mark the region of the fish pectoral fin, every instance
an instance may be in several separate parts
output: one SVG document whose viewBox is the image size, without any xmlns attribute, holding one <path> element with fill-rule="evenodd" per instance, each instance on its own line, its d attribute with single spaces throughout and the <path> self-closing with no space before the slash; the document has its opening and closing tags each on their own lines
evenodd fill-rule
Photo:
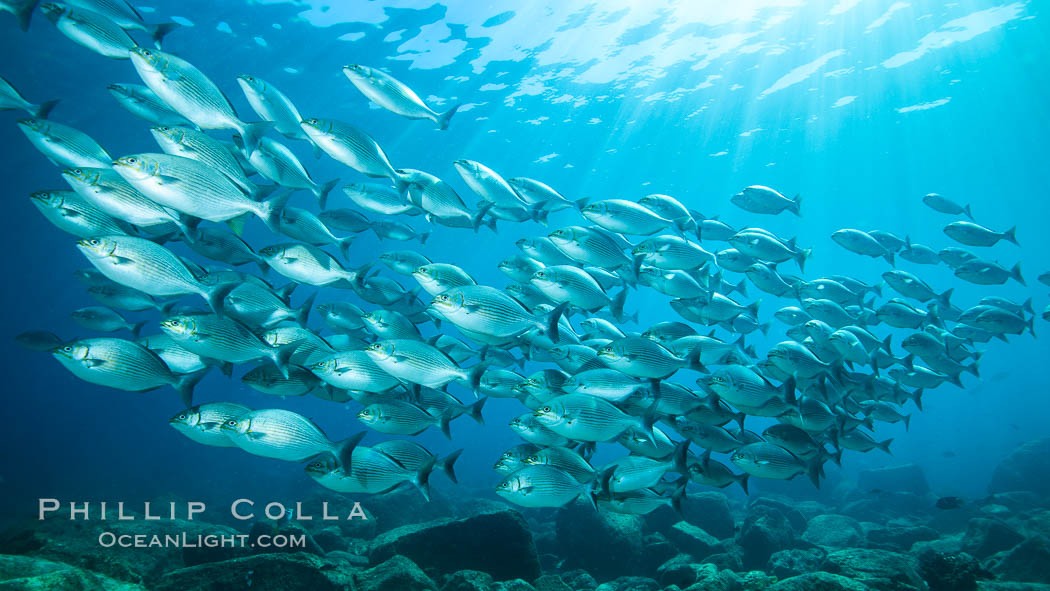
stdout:
<svg viewBox="0 0 1050 591">
<path fill-rule="evenodd" d="M 404 355 L 398 355 L 396 354 L 392 356 L 392 358 L 395 363 L 401 363 L 406 361 L 410 358 Z"/>
<path fill-rule="evenodd" d="M 83 365 L 89 368 L 94 368 L 105 364 L 105 360 L 101 359 L 93 358 L 88 358 L 83 361 Z"/>
<path fill-rule="evenodd" d="M 210 430 L 217 429 L 221 428 L 222 422 L 203 422 L 198 424 L 206 430 Z"/>
<path fill-rule="evenodd" d="M 118 256 L 113 254 L 110 258 L 111 258 L 115 264 L 120 265 L 124 265 L 133 264 L 135 260 L 125 257 Z"/>
<path fill-rule="evenodd" d="M 153 177 L 157 183 L 161 185 L 178 183 L 180 180 L 179 178 L 167 175 L 158 174 Z"/>
<path fill-rule="evenodd" d="M 483 309 L 481 305 L 475 304 L 467 304 L 462 307 L 469 313 L 475 313 Z"/>
<path fill-rule="evenodd" d="M 282 261 L 286 264 L 294 264 L 298 261 L 298 257 L 282 257 Z"/>
<path fill-rule="evenodd" d="M 766 465 L 770 464 L 770 461 L 768 460 L 757 460 L 754 462 L 758 465 Z"/>
<path fill-rule="evenodd" d="M 246 437 L 253 440 L 257 440 L 265 437 L 265 433 L 259 432 L 249 431 L 245 433 Z"/>
<path fill-rule="evenodd" d="M 526 486 L 528 487 L 521 487 L 519 490 L 520 494 L 527 495 L 532 493 L 535 487 L 531 486 Z"/>
<path fill-rule="evenodd" d="M 67 208 L 63 208 L 60 210 L 62 216 L 68 218 L 74 218 L 81 217 L 81 213 L 75 210 Z"/>
</svg>

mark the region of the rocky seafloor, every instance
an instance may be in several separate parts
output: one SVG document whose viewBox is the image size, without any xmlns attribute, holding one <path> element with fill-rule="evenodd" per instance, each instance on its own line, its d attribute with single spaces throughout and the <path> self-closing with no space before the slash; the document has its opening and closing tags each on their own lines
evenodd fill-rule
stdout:
<svg viewBox="0 0 1050 591">
<path fill-rule="evenodd" d="M 237 590 L 468 591 L 837 591 L 995 591 L 1050 590 L 1050 442 L 1049 438 L 1022 445 L 996 469 L 987 497 L 966 502 L 952 509 L 938 509 L 920 467 L 909 465 L 862 472 L 856 482 L 841 485 L 821 503 L 765 493 L 742 498 L 714 490 L 688 494 L 681 515 L 665 506 L 643 517 L 596 512 L 582 500 L 556 510 L 518 510 L 499 501 L 465 495 L 462 489 L 439 490 L 428 504 L 413 490 L 366 498 L 367 520 L 250 522 L 237 525 L 180 520 L 104 522 L 49 519 L 12 526 L 0 538 L 0 589 L 215 591 Z M 306 534 L 307 548 L 284 553 L 260 553 L 249 548 L 101 548 L 97 538 L 102 531 L 131 534 L 188 534 L 247 533 L 251 537 L 278 532 Z M 349 515 L 354 500 L 324 495 L 334 515 Z"/>
</svg>

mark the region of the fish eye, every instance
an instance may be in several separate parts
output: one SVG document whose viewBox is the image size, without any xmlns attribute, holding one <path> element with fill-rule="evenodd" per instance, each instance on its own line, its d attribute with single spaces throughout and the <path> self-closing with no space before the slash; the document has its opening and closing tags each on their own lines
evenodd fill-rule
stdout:
<svg viewBox="0 0 1050 591">
<path fill-rule="evenodd" d="M 177 420 L 185 420 L 187 417 L 185 413 L 183 413 L 176 416 Z"/>
<path fill-rule="evenodd" d="M 236 426 L 237 424 L 236 420 L 234 419 L 229 419 L 226 424 L 230 426 Z"/>
<path fill-rule="evenodd" d="M 133 157 L 130 157 L 126 159 L 126 162 L 130 164 L 133 164 L 137 162 L 137 159 Z"/>
<path fill-rule="evenodd" d="M 546 413 L 551 412 L 551 410 L 552 410 L 550 406 L 546 406 L 541 410 Z"/>
</svg>

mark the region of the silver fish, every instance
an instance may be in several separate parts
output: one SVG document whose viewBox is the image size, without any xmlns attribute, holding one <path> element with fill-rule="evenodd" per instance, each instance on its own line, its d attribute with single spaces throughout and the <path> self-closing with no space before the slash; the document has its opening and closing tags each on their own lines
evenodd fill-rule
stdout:
<svg viewBox="0 0 1050 591">
<path fill-rule="evenodd" d="M 175 429 L 193 441 L 206 445 L 218 447 L 237 447 L 234 443 L 221 428 L 227 421 L 236 419 L 253 410 L 248 407 L 239 404 L 227 402 L 215 402 L 200 405 L 181 411 L 169 419 L 169 424 Z"/>
<path fill-rule="evenodd" d="M 371 101 L 382 108 L 409 119 L 429 119 L 435 122 L 441 130 L 447 129 L 450 119 L 459 108 L 458 104 L 443 113 L 438 113 L 432 109 L 409 87 L 383 71 L 365 66 L 355 64 L 343 66 L 343 72 L 355 87 Z"/>
</svg>

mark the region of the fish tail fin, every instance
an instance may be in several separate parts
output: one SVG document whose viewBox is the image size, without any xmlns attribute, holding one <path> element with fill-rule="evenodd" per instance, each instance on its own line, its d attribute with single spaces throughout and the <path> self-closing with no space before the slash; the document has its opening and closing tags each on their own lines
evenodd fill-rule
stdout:
<svg viewBox="0 0 1050 591">
<path fill-rule="evenodd" d="M 227 295 L 237 287 L 240 283 L 224 283 L 213 286 L 207 287 L 204 294 L 209 306 L 216 315 L 220 317 L 224 315 L 224 301 Z"/>
<path fill-rule="evenodd" d="M 1022 310 L 1030 314 L 1035 314 L 1033 306 L 1033 301 L 1030 296 L 1022 305 Z"/>
<path fill-rule="evenodd" d="M 432 231 L 428 230 L 418 235 L 419 240 L 421 245 L 424 245 L 430 236 Z"/>
<path fill-rule="evenodd" d="M 261 138 L 268 130 L 274 126 L 274 122 L 268 121 L 258 121 L 260 122 L 246 123 L 242 122 L 238 130 L 241 136 L 244 146 L 245 151 L 248 155 L 255 151 Z"/>
<path fill-rule="evenodd" d="M 881 450 L 888 454 L 892 455 L 892 452 L 890 450 L 890 446 L 893 442 L 893 438 L 891 438 L 877 443 L 876 447 Z"/>
<path fill-rule="evenodd" d="M 530 212 L 530 218 L 544 226 L 548 226 L 548 217 L 550 212 L 543 207 L 543 204 L 535 205 Z"/>
<path fill-rule="evenodd" d="M 482 412 L 484 406 L 488 399 L 489 398 L 485 397 L 472 404 L 468 407 L 470 416 L 478 425 L 484 426 L 485 424 Z"/>
<path fill-rule="evenodd" d="M 564 302 L 554 308 L 548 315 L 544 322 L 544 328 L 548 336 L 554 344 L 559 342 L 559 321 L 570 303 Z"/>
<path fill-rule="evenodd" d="M 1020 283 L 1021 285 L 1025 286 L 1027 285 L 1021 273 L 1021 263 L 1017 262 L 1010 272 L 1010 277 Z"/>
<path fill-rule="evenodd" d="M 822 469 L 823 465 L 822 460 L 819 455 L 809 462 L 807 466 L 807 475 L 816 488 L 820 489 L 820 478 L 822 474 Z"/>
<path fill-rule="evenodd" d="M 306 326 L 310 312 L 312 308 L 318 292 L 313 292 L 296 311 L 294 321 L 302 327 Z"/>
<path fill-rule="evenodd" d="M 762 300 L 759 299 L 745 307 L 747 310 L 756 320 L 758 316 L 758 311 Z"/>
<path fill-rule="evenodd" d="M 179 23 L 171 22 L 166 22 L 148 26 L 148 32 L 156 48 L 160 49 L 163 38 L 168 34 L 181 26 Z"/>
<path fill-rule="evenodd" d="M 430 502 L 429 480 L 436 463 L 436 457 L 432 456 L 414 475 L 411 482 L 420 492 L 426 501 Z"/>
<path fill-rule="evenodd" d="M 439 416 L 438 426 L 447 439 L 451 440 L 450 423 L 452 416 L 452 409 L 447 409 Z"/>
<path fill-rule="evenodd" d="M 883 295 L 882 282 L 871 286 L 869 291 L 871 291 L 880 297 Z"/>
<path fill-rule="evenodd" d="M 688 457 L 688 448 L 690 443 L 690 439 L 684 439 L 676 445 L 673 455 L 673 465 L 672 470 L 686 476 L 689 476 Z"/>
<path fill-rule="evenodd" d="M 479 397 L 480 381 L 486 371 L 490 365 L 490 363 L 486 361 L 482 361 L 471 367 L 468 371 L 466 377 L 469 387 L 477 399 Z M 480 405 L 476 411 L 480 414 Z"/>
<path fill-rule="evenodd" d="M 1019 246 L 1019 244 L 1016 238 L 1016 226 L 1014 226 L 1009 229 L 1003 233 L 1003 238 L 1012 243 Z"/>
<path fill-rule="evenodd" d="M 800 194 L 797 194 L 791 202 L 793 203 L 789 206 L 789 210 L 796 216 L 801 217 L 800 209 L 801 205 L 802 198 Z"/>
<path fill-rule="evenodd" d="M 782 385 L 785 401 L 792 406 L 796 406 L 798 401 L 796 394 L 796 382 L 794 376 L 790 376 Z"/>
<path fill-rule="evenodd" d="M 621 323 L 624 321 L 623 314 L 627 296 L 628 289 L 624 288 L 611 300 L 610 311 L 616 320 Z"/>
<path fill-rule="evenodd" d="M 318 187 L 318 189 L 315 195 L 318 201 L 318 207 L 323 211 L 326 207 L 328 197 L 331 190 L 335 188 L 341 180 L 336 178 Z"/>
<path fill-rule="evenodd" d="M 1028 318 L 1027 323 L 1027 327 L 1029 331 L 1033 338 L 1038 338 L 1034 330 L 1034 321 L 1035 317 L 1034 314 Z"/>
<path fill-rule="evenodd" d="M 736 285 L 732 287 L 732 290 L 737 292 L 741 294 L 742 296 L 746 297 L 748 296 L 747 287 L 747 278 L 742 278 L 740 282 Z"/>
<path fill-rule="evenodd" d="M 971 206 L 970 204 L 966 204 L 963 208 L 963 212 L 971 221 L 975 221 L 971 210 Z"/>
<path fill-rule="evenodd" d="M 272 360 L 277 368 L 286 379 L 289 377 L 289 365 L 291 357 L 299 347 L 299 341 L 284 344 L 272 351 Z"/>
<path fill-rule="evenodd" d="M 52 109 L 56 106 L 60 99 L 56 99 L 52 100 L 46 101 L 32 107 L 30 111 L 34 118 L 43 119 L 47 119 Z"/>
<path fill-rule="evenodd" d="M 911 393 L 911 398 L 916 406 L 920 412 L 923 410 L 922 401 L 922 396 L 924 392 L 923 388 L 919 388 Z"/>
<path fill-rule="evenodd" d="M 259 257 L 256 261 L 255 259 L 255 264 L 259 267 L 260 273 L 263 277 L 267 276 L 271 268 L 264 258 Z"/>
<path fill-rule="evenodd" d="M 745 495 L 749 495 L 749 483 L 750 473 L 742 473 L 734 475 L 734 479 L 740 486 L 744 490 Z"/>
<path fill-rule="evenodd" d="M 276 192 L 270 197 L 264 201 L 257 202 L 257 214 L 263 221 L 270 230 L 276 234 L 280 235 L 280 222 L 282 213 L 288 201 L 291 196 L 291 192 L 282 190 Z"/>
<path fill-rule="evenodd" d="M 940 305 L 947 309 L 950 307 L 950 298 L 953 293 L 954 288 L 950 288 L 936 297 Z"/>
<path fill-rule="evenodd" d="M 459 483 L 454 468 L 456 462 L 462 453 L 464 449 L 458 449 L 437 461 L 437 465 L 441 468 L 442 472 L 454 483 Z"/>
<path fill-rule="evenodd" d="M 139 337 L 142 329 L 149 321 L 148 320 L 144 320 L 133 324 L 128 328 L 136 338 Z"/>
<path fill-rule="evenodd" d="M 906 415 L 903 417 L 903 421 L 905 425 L 906 431 L 910 431 L 910 424 L 911 416 L 913 415 Z"/>
<path fill-rule="evenodd" d="M 964 371 L 968 372 L 976 377 L 980 378 L 979 369 L 979 360 L 975 360 L 968 366 L 964 366 Z"/>
<path fill-rule="evenodd" d="M 882 257 L 889 263 L 891 267 L 895 267 L 895 259 L 894 254 L 891 250 L 886 250 L 886 253 Z"/>
<path fill-rule="evenodd" d="M 461 106 L 461 104 L 457 103 L 446 111 L 438 115 L 435 121 L 437 124 L 440 130 L 447 130 L 449 125 L 450 120 Z"/>
<path fill-rule="evenodd" d="M 196 386 L 210 370 L 209 366 L 195 372 L 181 376 L 179 378 L 173 386 L 184 405 L 188 408 L 192 406 L 193 391 Z"/>
<path fill-rule="evenodd" d="M 590 197 L 583 197 L 583 198 L 573 201 L 573 204 L 578 211 L 582 211 L 586 206 L 590 199 Z"/>
<path fill-rule="evenodd" d="M 347 236 L 338 240 L 338 247 L 341 254 L 344 260 L 349 260 L 350 247 L 351 247 L 356 236 L 352 235 L 351 236 Z"/>
<path fill-rule="evenodd" d="M 11 10 L 18 22 L 20 29 L 24 32 L 28 31 L 32 15 L 38 5 L 40 0 L 26 0 L 20 3 L 13 3 Z"/>
<path fill-rule="evenodd" d="M 768 335 L 769 331 L 772 326 L 772 321 L 768 321 L 758 325 L 759 330 L 761 331 L 763 335 Z"/>
<path fill-rule="evenodd" d="M 474 232 L 477 233 L 484 220 L 485 216 L 492 207 L 491 203 L 487 202 L 481 206 L 471 219 L 471 225 Z"/>
<path fill-rule="evenodd" d="M 362 431 L 347 438 L 336 445 L 335 454 L 340 467 L 342 467 L 345 473 L 349 474 L 351 471 L 353 452 L 367 434 L 367 431 Z"/>
<path fill-rule="evenodd" d="M 880 346 L 886 353 L 892 355 L 892 348 L 891 350 L 892 342 L 892 335 L 888 335 L 882 342 Z"/>
<path fill-rule="evenodd" d="M 703 373 L 708 373 L 708 371 L 701 361 L 702 347 L 697 346 L 692 350 L 689 353 L 686 357 L 686 368 Z"/>
<path fill-rule="evenodd" d="M 670 503 L 673 510 L 679 515 L 684 516 L 682 505 L 682 501 L 685 496 L 686 486 L 688 479 L 686 481 L 679 484 L 672 493 L 670 497 Z"/>
<path fill-rule="evenodd" d="M 804 272 L 804 267 L 806 262 L 812 254 L 812 249 L 808 248 L 803 249 L 798 249 L 797 254 L 796 260 L 799 267 L 800 271 Z"/>
</svg>

